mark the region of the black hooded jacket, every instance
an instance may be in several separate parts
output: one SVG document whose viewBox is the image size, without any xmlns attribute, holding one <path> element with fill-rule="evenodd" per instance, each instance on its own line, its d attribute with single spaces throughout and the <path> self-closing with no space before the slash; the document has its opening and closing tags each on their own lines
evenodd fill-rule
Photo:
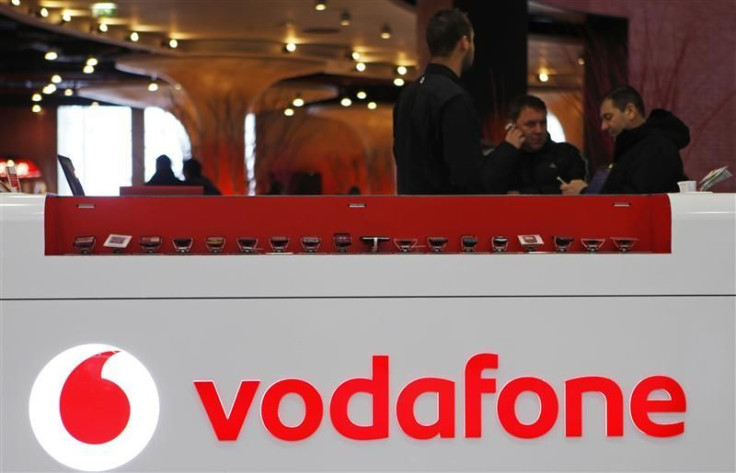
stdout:
<svg viewBox="0 0 736 473">
<path fill-rule="evenodd" d="M 600 193 L 607 194 L 645 194 L 678 192 L 678 181 L 686 180 L 679 151 L 690 143 L 689 129 L 683 122 L 669 112 L 661 109 L 657 109 L 652 111 L 646 122 L 636 129 L 622 131 L 616 138 L 613 165 Z"/>
</svg>

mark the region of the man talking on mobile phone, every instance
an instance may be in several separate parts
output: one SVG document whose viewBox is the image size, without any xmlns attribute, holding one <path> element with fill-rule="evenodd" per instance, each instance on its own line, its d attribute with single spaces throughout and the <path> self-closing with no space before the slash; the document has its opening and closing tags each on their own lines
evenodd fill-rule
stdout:
<svg viewBox="0 0 736 473">
<path fill-rule="evenodd" d="M 502 191 L 508 193 L 535 194 L 561 194 L 560 186 L 572 182 L 585 182 L 587 171 L 587 163 L 575 146 L 567 143 L 557 143 L 551 139 L 547 130 L 547 105 L 535 95 L 525 95 L 516 98 L 510 103 L 508 114 L 509 122 L 506 127 L 507 133 L 504 142 L 497 146 L 490 155 L 497 179 L 503 178 L 506 187 Z"/>
</svg>

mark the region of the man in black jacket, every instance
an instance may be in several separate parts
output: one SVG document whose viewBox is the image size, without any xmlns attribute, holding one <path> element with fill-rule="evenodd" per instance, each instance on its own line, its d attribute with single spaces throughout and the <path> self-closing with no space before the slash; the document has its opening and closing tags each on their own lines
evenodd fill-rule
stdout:
<svg viewBox="0 0 736 473">
<path fill-rule="evenodd" d="M 456 9 L 439 11 L 430 20 L 425 34 L 431 55 L 430 61 L 423 75 L 402 92 L 394 109 L 394 152 L 397 168 L 398 194 L 476 194 L 490 192 L 492 187 L 482 176 L 486 160 L 481 151 L 481 134 L 480 125 L 470 97 L 459 82 L 459 76 L 472 66 L 474 55 L 474 32 L 471 24 L 465 13 Z"/>
<path fill-rule="evenodd" d="M 221 195 L 221 191 L 212 183 L 212 181 L 202 175 L 202 165 L 196 158 L 192 158 L 183 162 L 183 169 L 182 171 L 185 178 L 184 184 L 191 186 L 202 186 L 204 195 Z"/>
<path fill-rule="evenodd" d="M 524 95 L 513 100 L 510 105 L 508 116 L 509 122 L 505 141 L 493 150 L 489 157 L 492 161 L 493 175 L 504 182 L 503 192 L 529 194 L 561 194 L 560 184 L 578 181 L 583 183 L 587 173 L 587 164 L 577 148 L 567 143 L 559 143 L 552 141 L 547 131 L 547 109 L 545 103 L 536 96 Z"/>
<path fill-rule="evenodd" d="M 686 180 L 679 150 L 688 145 L 690 140 L 688 127 L 670 112 L 660 109 L 653 110 L 649 117 L 645 120 L 645 108 L 640 94 L 632 87 L 624 86 L 613 89 L 605 96 L 600 108 L 603 131 L 607 131 L 615 140 L 615 147 L 613 163 L 607 178 L 600 192 L 606 194 L 644 194 L 678 192 L 678 181 Z M 572 194 L 585 193 L 585 185 L 576 186 L 572 184 L 568 186 L 563 186 L 563 194 Z"/>
</svg>

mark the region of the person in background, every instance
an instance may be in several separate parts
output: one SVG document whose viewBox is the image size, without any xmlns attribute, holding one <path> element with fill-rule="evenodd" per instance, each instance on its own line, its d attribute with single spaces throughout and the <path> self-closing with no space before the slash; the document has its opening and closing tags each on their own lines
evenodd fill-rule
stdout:
<svg viewBox="0 0 736 473">
<path fill-rule="evenodd" d="M 438 11 L 429 21 L 426 32 L 426 39 L 431 57 L 423 75 L 403 90 L 393 111 L 394 155 L 397 167 L 397 189 L 399 194 L 477 194 L 490 192 L 492 185 L 485 177 L 484 168 L 487 161 L 481 150 L 481 131 L 479 121 L 470 96 L 460 84 L 459 76 L 472 66 L 474 57 L 474 30 L 466 14 L 457 9 Z"/>
<path fill-rule="evenodd" d="M 679 150 L 688 145 L 690 140 L 689 129 L 682 121 L 666 110 L 654 109 L 646 119 L 644 104 L 640 94 L 631 86 L 621 86 L 613 89 L 606 94 L 600 106 L 601 129 L 607 132 L 615 141 L 614 159 L 609 172 L 600 192 L 604 194 L 644 194 L 678 192 L 678 181 L 687 180 L 683 170 L 683 165 Z M 571 195 L 590 192 L 585 183 L 571 182 L 567 185 L 560 186 L 563 194 Z"/>
<path fill-rule="evenodd" d="M 183 185 L 183 182 L 176 177 L 173 172 L 171 159 L 165 155 L 161 155 L 156 160 L 156 171 L 149 181 L 145 183 L 145 185 L 158 186 L 166 186 Z"/>
<path fill-rule="evenodd" d="M 272 180 L 266 193 L 266 195 L 280 195 L 284 194 L 285 188 L 284 190 L 284 185 L 278 180 Z"/>
<path fill-rule="evenodd" d="M 525 95 L 516 98 L 509 104 L 507 133 L 504 141 L 490 153 L 489 157 L 492 161 L 496 176 L 505 183 L 504 191 L 510 193 L 533 194 L 561 194 L 560 184 L 576 181 L 584 182 L 587 174 L 587 163 L 575 146 L 567 143 L 559 143 L 552 141 L 547 130 L 547 105 L 535 95 Z"/>
<path fill-rule="evenodd" d="M 184 184 L 192 186 L 202 186 L 204 189 L 204 195 L 221 195 L 220 190 L 207 178 L 202 175 L 202 165 L 197 159 L 193 158 L 183 161 L 183 172 L 185 179 Z"/>
</svg>

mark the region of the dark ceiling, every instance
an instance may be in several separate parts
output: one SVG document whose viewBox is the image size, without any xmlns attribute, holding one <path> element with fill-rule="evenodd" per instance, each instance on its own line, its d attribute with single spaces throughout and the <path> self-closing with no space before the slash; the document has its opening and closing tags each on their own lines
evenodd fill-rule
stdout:
<svg viewBox="0 0 736 473">
<path fill-rule="evenodd" d="M 55 74 L 61 75 L 63 82 L 57 85 L 59 89 L 76 88 L 93 84 L 113 81 L 140 80 L 140 77 L 116 70 L 114 66 L 114 57 L 129 51 L 127 49 L 65 35 L 27 25 L 10 18 L 0 15 L 0 105 L 28 105 L 32 94 L 39 91 L 50 82 L 51 77 Z M 58 93 L 44 98 L 45 103 L 57 104 L 90 103 L 85 99 L 74 97 L 70 98 Z M 89 57 L 96 57 L 99 62 L 93 75 L 85 74 L 82 69 Z M 44 56 L 51 48 L 59 52 L 59 58 L 54 61 L 45 61 Z"/>
<path fill-rule="evenodd" d="M 0 105 L 30 106 L 32 95 L 47 85 L 54 74 L 62 75 L 63 83 L 56 85 L 62 90 L 67 88 L 74 89 L 117 82 L 140 82 L 147 78 L 119 71 L 115 67 L 115 58 L 128 53 L 147 54 L 140 49 L 126 48 L 124 44 L 96 41 L 93 36 L 83 38 L 29 25 L 0 13 Z M 388 80 L 354 75 L 346 76 L 326 74 L 318 74 L 310 76 L 294 78 L 284 82 L 309 82 L 337 87 L 341 95 L 351 95 L 359 89 L 367 91 L 376 101 L 394 102 L 400 90 Z M 547 11 L 534 6 L 530 11 L 530 33 L 547 36 L 561 37 L 580 36 L 579 18 L 558 18 L 549 16 Z M 43 105 L 90 104 L 90 100 L 75 95 L 70 97 L 58 92 L 43 98 Z M 99 61 L 94 74 L 86 74 L 81 70 L 90 56 L 94 56 Z M 44 60 L 44 54 L 51 49 L 59 51 L 59 58 L 54 61 Z M 414 5 L 416 1 L 402 0 L 406 4 Z"/>
<path fill-rule="evenodd" d="M 112 83 L 139 82 L 147 79 L 115 69 L 115 58 L 128 53 L 142 54 L 141 51 L 54 32 L 25 24 L 0 14 L 0 106 L 31 106 L 31 95 L 38 93 L 48 84 L 54 74 L 59 74 L 64 81 L 56 86 L 62 91 L 68 88 L 73 89 Z M 284 82 L 309 82 L 334 86 L 341 92 L 337 95 L 352 95 L 359 90 L 364 90 L 377 102 L 395 102 L 400 90 L 389 81 L 366 77 L 316 74 L 309 76 L 290 79 Z M 74 95 L 70 97 L 58 92 L 43 97 L 43 106 L 90 104 L 91 100 Z M 93 74 L 85 74 L 82 69 L 89 57 L 95 57 L 99 62 Z M 60 53 L 57 60 L 49 61 L 44 58 L 46 52 L 52 49 Z"/>
</svg>

